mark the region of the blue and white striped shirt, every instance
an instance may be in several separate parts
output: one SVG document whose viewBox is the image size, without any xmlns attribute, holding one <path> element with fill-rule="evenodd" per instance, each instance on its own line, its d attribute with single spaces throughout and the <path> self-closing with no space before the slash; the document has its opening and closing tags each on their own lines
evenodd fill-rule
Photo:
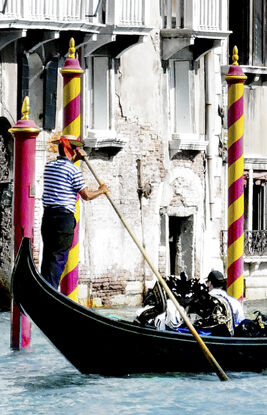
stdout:
<svg viewBox="0 0 267 415">
<path fill-rule="evenodd" d="M 44 188 L 42 200 L 44 207 L 53 206 L 61 206 L 75 213 L 75 208 L 77 193 L 86 187 L 86 185 L 80 168 L 64 157 L 59 156 L 56 160 L 51 161 L 46 164 L 44 172 Z"/>
</svg>

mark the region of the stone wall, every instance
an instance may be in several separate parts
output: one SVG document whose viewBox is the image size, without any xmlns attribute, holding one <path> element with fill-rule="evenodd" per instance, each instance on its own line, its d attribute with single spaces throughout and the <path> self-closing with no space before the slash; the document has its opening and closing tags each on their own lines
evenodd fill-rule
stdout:
<svg viewBox="0 0 267 415">
<path fill-rule="evenodd" d="M 10 309 L 10 290 L 9 285 L 12 263 L 12 255 L 11 251 L 12 247 L 12 189 L 10 181 L 9 161 L 9 157 L 3 137 L 0 134 L 0 202 L 1 200 L 0 209 L 0 311 L 5 311 Z"/>
</svg>

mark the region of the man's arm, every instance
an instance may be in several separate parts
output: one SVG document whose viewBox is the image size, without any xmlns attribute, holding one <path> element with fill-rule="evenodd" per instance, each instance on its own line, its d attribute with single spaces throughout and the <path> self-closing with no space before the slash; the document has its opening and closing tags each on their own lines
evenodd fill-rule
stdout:
<svg viewBox="0 0 267 415">
<path fill-rule="evenodd" d="M 108 193 L 109 191 L 108 186 L 105 184 L 101 184 L 98 189 L 94 191 L 89 190 L 89 188 L 87 187 L 81 190 L 79 193 L 84 200 L 91 200 L 101 195 L 101 194 Z"/>
<path fill-rule="evenodd" d="M 101 194 L 108 193 L 109 191 L 109 189 L 107 185 L 105 184 L 101 184 L 98 189 L 94 191 L 89 190 L 89 188 L 87 187 L 81 190 L 79 193 L 81 196 L 83 200 L 91 200 L 101 195 Z M 84 160 L 84 158 L 86 155 L 85 151 L 80 149 L 76 149 L 75 151 L 75 155 L 72 160 L 73 164 L 74 163 L 79 160 Z"/>
</svg>

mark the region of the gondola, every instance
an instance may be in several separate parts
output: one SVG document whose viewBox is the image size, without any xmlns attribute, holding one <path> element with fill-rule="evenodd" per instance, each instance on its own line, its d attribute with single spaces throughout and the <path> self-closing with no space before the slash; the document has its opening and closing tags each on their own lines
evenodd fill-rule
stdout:
<svg viewBox="0 0 267 415">
<path fill-rule="evenodd" d="M 65 357 L 70 363 L 82 373 L 118 376 L 137 373 L 188 372 L 208 372 L 212 370 L 203 352 L 191 334 L 177 333 L 169 331 L 161 331 L 151 328 L 142 327 L 135 323 L 106 317 L 93 310 L 78 304 L 51 287 L 39 273 L 33 260 L 30 238 L 23 238 L 14 266 L 12 277 L 12 287 L 14 299 L 20 310 L 32 320 L 52 343 Z M 203 340 L 220 365 L 227 371 L 261 371 L 267 368 L 267 338 L 245 338 L 202 336 Z"/>
</svg>

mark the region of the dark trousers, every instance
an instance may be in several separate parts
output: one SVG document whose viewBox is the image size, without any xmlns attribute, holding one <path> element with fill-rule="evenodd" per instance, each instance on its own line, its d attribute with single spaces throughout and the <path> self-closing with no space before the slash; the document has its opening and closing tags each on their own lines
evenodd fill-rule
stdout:
<svg viewBox="0 0 267 415">
<path fill-rule="evenodd" d="M 68 257 L 68 253 L 72 245 L 74 229 L 76 222 L 73 213 L 64 208 L 59 207 L 53 208 L 48 207 L 44 209 L 44 213 L 42 221 L 41 230 L 43 241 L 43 255 L 41 269 L 41 275 L 56 289 L 58 289 L 60 278 L 63 272 Z"/>
</svg>

